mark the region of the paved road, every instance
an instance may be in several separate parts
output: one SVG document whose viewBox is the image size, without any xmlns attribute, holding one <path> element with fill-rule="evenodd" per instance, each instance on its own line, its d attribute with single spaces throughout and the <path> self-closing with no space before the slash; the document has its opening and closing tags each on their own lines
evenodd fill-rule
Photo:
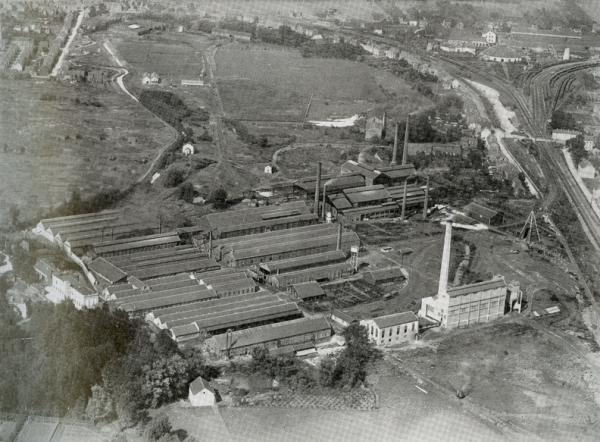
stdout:
<svg viewBox="0 0 600 442">
<path fill-rule="evenodd" d="M 54 68 L 50 76 L 54 77 L 57 75 L 61 68 L 65 58 L 69 51 L 70 46 L 77 35 L 78 30 L 81 26 L 85 11 L 81 11 L 77 19 L 76 26 L 72 29 L 71 34 Z"/>
</svg>

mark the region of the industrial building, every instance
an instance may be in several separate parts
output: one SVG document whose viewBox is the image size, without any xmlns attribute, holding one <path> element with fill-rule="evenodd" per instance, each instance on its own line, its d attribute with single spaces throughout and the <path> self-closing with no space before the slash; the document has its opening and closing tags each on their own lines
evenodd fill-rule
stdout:
<svg viewBox="0 0 600 442">
<path fill-rule="evenodd" d="M 360 245 L 360 240 L 357 234 L 351 231 L 343 231 L 341 225 L 325 224 L 323 225 L 316 225 L 308 229 L 289 229 L 284 231 L 272 232 L 255 237 L 242 237 L 238 241 L 220 245 L 212 252 L 212 256 L 226 265 L 233 267 L 245 267 L 271 261 L 276 261 L 291 258 L 338 250 L 348 254 L 351 247 Z"/>
<path fill-rule="evenodd" d="M 365 178 L 362 174 L 358 173 L 347 173 L 340 176 L 326 175 L 322 175 L 320 182 L 317 177 L 308 177 L 300 179 L 294 182 L 294 193 L 297 193 L 306 199 L 310 198 L 314 198 L 317 182 L 319 182 L 320 191 L 321 195 L 326 187 L 327 192 L 336 193 L 348 188 L 352 188 L 365 186 Z"/>
<path fill-rule="evenodd" d="M 464 211 L 467 216 L 475 220 L 491 226 L 500 225 L 503 221 L 503 214 L 491 209 L 473 202 L 464 207 Z"/>
<path fill-rule="evenodd" d="M 294 284 L 289 287 L 289 291 L 298 301 L 305 302 L 312 302 L 320 300 L 325 299 L 327 295 L 321 287 L 318 282 L 314 281 L 307 282 Z"/>
<path fill-rule="evenodd" d="M 129 254 L 137 253 L 177 246 L 181 244 L 181 240 L 179 236 L 176 232 L 170 232 L 168 233 L 161 233 L 153 235 L 149 235 L 96 243 L 93 244 L 96 255 L 104 258 Z"/>
<path fill-rule="evenodd" d="M 127 278 L 128 282 L 107 287 L 102 291 L 102 298 L 106 301 L 114 300 L 132 296 L 138 295 L 144 292 L 152 292 L 198 285 L 199 283 L 197 279 L 185 273 L 181 273 L 173 276 L 165 277 L 143 282 L 131 277 Z"/>
<path fill-rule="evenodd" d="M 257 277 L 261 280 L 265 280 L 267 283 L 272 284 L 272 278 L 281 273 L 286 273 L 295 271 L 299 271 L 315 267 L 344 262 L 346 260 L 346 256 L 344 252 L 339 250 L 320 253 L 298 257 L 275 261 L 264 262 L 259 264 L 256 270 Z"/>
<path fill-rule="evenodd" d="M 319 221 L 316 215 L 311 213 L 305 202 L 297 201 L 277 205 L 208 214 L 202 217 L 199 224 L 206 232 L 210 232 L 212 240 L 260 233 L 277 230 L 287 229 L 315 224 Z"/>
<path fill-rule="evenodd" d="M 360 321 L 360 325 L 367 327 L 369 340 L 377 346 L 385 346 L 396 345 L 406 341 L 413 340 L 418 336 L 419 327 L 418 324 L 418 318 L 412 311 L 406 312 L 398 313 Z"/>
<path fill-rule="evenodd" d="M 273 275 L 270 279 L 271 286 L 280 290 L 287 290 L 291 285 L 313 281 L 329 281 L 350 276 L 356 271 L 350 263 L 338 263 L 291 272 L 283 273 L 277 275 Z"/>
<path fill-rule="evenodd" d="M 305 318 L 238 331 L 213 336 L 206 340 L 206 346 L 210 352 L 220 357 L 230 357 L 251 354 L 253 349 L 259 347 L 266 348 L 270 350 L 292 345 L 307 343 L 314 343 L 328 339 L 332 333 L 331 327 L 327 319 L 322 316 Z"/>
<path fill-rule="evenodd" d="M 406 280 L 408 276 L 405 270 L 398 266 L 395 266 L 387 268 L 372 270 L 368 271 L 364 274 L 363 279 L 366 283 L 373 285 L 381 285 L 398 282 Z"/>
<path fill-rule="evenodd" d="M 302 314 L 296 304 L 279 300 L 273 302 L 257 304 L 235 308 L 231 305 L 218 308 L 219 311 L 213 311 L 202 313 L 195 317 L 178 320 L 166 324 L 171 332 L 172 338 L 178 342 L 196 338 L 201 336 L 221 334 L 231 330 L 239 330 L 251 327 L 302 318 Z"/>
<path fill-rule="evenodd" d="M 97 293 L 88 286 L 83 280 L 79 274 L 75 277 L 66 273 L 59 274 L 55 273 L 51 276 L 52 283 L 48 289 L 47 298 L 53 302 L 58 303 L 66 299 L 71 299 L 77 309 L 90 308 L 94 307 L 99 301 L 99 297 Z"/>
<path fill-rule="evenodd" d="M 403 184 L 405 180 L 416 175 L 416 170 L 413 164 L 383 166 L 378 168 L 359 162 L 349 160 L 341 166 L 342 177 L 346 174 L 359 174 L 364 178 L 366 186 L 382 185 L 388 187 Z"/>
<path fill-rule="evenodd" d="M 490 280 L 468 285 L 453 287 L 449 287 L 448 280 L 449 274 L 452 226 L 452 222 L 447 222 L 438 292 L 435 296 L 423 298 L 419 316 L 432 320 L 447 328 L 454 328 L 480 322 L 487 322 L 503 316 L 508 302 L 512 304 L 515 300 L 519 311 L 522 301 L 522 294 L 517 283 L 513 283 L 509 286 L 500 275 Z"/>
</svg>

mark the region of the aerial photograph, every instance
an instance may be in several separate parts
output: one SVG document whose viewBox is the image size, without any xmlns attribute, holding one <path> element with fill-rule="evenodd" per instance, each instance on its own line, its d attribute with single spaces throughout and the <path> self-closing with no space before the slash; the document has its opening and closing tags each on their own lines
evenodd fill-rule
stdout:
<svg viewBox="0 0 600 442">
<path fill-rule="evenodd" d="M 391 442 L 600 441 L 600 0 L 0 0 L 0 442 Z"/>
</svg>

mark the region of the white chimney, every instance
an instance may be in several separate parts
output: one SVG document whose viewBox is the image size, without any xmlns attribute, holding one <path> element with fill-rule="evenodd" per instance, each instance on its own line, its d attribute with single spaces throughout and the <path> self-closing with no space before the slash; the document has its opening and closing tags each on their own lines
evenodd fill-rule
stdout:
<svg viewBox="0 0 600 442">
<path fill-rule="evenodd" d="M 452 227 L 452 222 L 447 220 L 445 234 L 441 268 L 438 291 L 438 296 L 443 296 L 447 295 L 447 287 L 449 274 L 450 258 L 451 247 Z"/>
</svg>

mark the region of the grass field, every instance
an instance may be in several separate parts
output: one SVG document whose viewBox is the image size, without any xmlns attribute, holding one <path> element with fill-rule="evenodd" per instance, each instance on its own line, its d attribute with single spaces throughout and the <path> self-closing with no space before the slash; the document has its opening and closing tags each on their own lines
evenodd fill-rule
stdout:
<svg viewBox="0 0 600 442">
<path fill-rule="evenodd" d="M 7 81 L 0 83 L 0 106 L 2 110 L 0 121 L 0 132 L 2 139 L 0 146 L 0 218 L 6 215 L 12 203 L 21 207 L 24 219 L 65 200 L 73 190 L 78 189 L 84 197 L 107 188 L 126 188 L 138 179 L 148 167 L 142 160 L 151 161 L 161 147 L 169 141 L 171 134 L 164 129 L 164 125 L 131 99 L 116 93 L 110 88 L 105 91 L 89 86 L 68 86 L 57 82 Z M 43 94 L 55 96 L 56 100 L 41 100 Z M 101 107 L 76 103 L 76 99 L 81 103 L 98 102 Z"/>
<path fill-rule="evenodd" d="M 243 120 L 274 121 L 302 121 L 312 95 L 315 94 L 307 120 L 347 117 L 363 113 L 376 106 L 388 107 L 397 113 L 428 105 L 428 101 L 419 96 L 402 80 L 387 72 L 379 71 L 364 64 L 345 60 L 303 58 L 298 51 L 274 46 L 252 44 L 243 49 L 238 46 L 220 47 L 215 56 L 217 67 L 216 73 L 224 109 L 230 117 Z M 402 106 L 398 106 L 397 98 L 402 100 Z"/>
</svg>

